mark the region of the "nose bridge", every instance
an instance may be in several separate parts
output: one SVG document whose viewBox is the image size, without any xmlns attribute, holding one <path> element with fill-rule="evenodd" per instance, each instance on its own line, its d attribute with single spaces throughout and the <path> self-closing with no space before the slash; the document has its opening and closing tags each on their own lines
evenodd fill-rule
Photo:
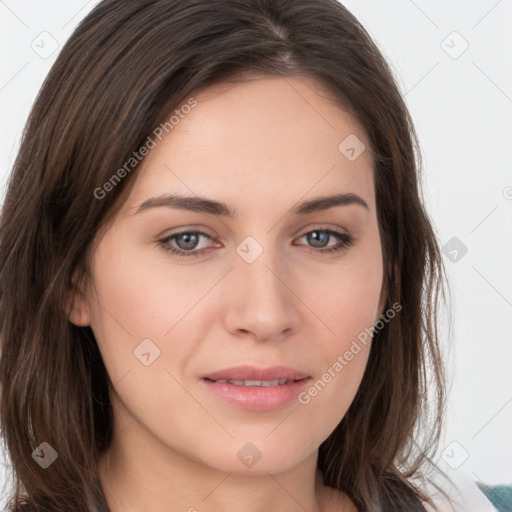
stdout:
<svg viewBox="0 0 512 512">
<path fill-rule="evenodd" d="M 264 237 L 260 236 L 260 240 L 265 239 L 262 244 L 253 237 L 247 237 L 237 246 L 235 263 L 232 277 L 235 281 L 236 297 L 232 297 L 229 329 L 249 331 L 259 338 L 268 338 L 279 335 L 285 330 L 295 327 L 297 318 L 293 298 L 293 294 L 287 286 L 288 274 L 284 261 L 280 256 L 278 249 L 270 242 L 271 236 Z"/>
</svg>

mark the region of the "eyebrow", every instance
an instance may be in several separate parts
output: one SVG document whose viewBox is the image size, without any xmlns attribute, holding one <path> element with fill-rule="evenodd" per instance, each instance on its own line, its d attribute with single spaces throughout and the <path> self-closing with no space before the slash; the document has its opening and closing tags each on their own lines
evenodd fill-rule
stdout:
<svg viewBox="0 0 512 512">
<path fill-rule="evenodd" d="M 168 194 L 156 197 L 152 197 L 144 201 L 138 208 L 135 214 L 159 207 L 176 208 L 230 218 L 236 218 L 238 214 L 236 210 L 230 208 L 227 204 L 208 198 L 196 196 L 186 196 L 175 194 Z M 359 205 L 369 211 L 370 209 L 367 203 L 358 195 L 351 193 L 346 193 L 320 197 L 301 202 L 289 210 L 288 214 L 295 215 L 305 215 L 339 206 Z"/>
</svg>

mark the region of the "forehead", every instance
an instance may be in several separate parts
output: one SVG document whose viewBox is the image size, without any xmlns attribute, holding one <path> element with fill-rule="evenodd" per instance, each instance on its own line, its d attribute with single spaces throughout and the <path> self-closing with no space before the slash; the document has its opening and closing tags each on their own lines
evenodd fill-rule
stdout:
<svg viewBox="0 0 512 512">
<path fill-rule="evenodd" d="M 282 201 L 293 202 L 309 194 L 316 195 L 335 191 L 356 193 L 366 196 L 367 202 L 373 203 L 373 164 L 366 135 L 357 121 L 330 98 L 325 90 L 314 80 L 288 77 L 284 78 L 261 78 L 241 83 L 222 83 L 202 90 L 192 96 L 198 104 L 177 114 L 168 133 L 163 133 L 137 170 L 136 182 L 127 202 L 127 208 L 135 208 L 146 196 L 174 192 L 213 196 L 230 203 L 245 199 L 250 195 L 258 198 L 260 207 L 265 201 L 270 206 Z"/>
</svg>

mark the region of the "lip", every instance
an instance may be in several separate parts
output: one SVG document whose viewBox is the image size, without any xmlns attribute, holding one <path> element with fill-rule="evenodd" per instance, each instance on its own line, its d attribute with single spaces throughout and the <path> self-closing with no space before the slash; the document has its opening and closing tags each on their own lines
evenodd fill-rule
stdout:
<svg viewBox="0 0 512 512">
<path fill-rule="evenodd" d="M 217 380 L 275 380 L 279 379 L 294 380 L 300 380 L 309 377 L 309 375 L 298 370 L 284 366 L 276 366 L 265 369 L 247 365 L 242 365 L 222 370 L 203 376 L 204 379 Z"/>
<path fill-rule="evenodd" d="M 296 399 L 298 395 L 313 378 L 304 373 L 289 367 L 279 366 L 263 369 L 247 366 L 238 366 L 213 373 L 205 376 L 201 379 L 209 391 L 227 403 L 246 410 L 259 411 L 265 411 L 277 409 L 286 405 Z M 273 386 L 245 386 L 237 385 L 227 382 L 214 382 L 218 380 L 263 380 L 268 381 L 285 379 L 292 381 L 285 384 Z"/>
</svg>

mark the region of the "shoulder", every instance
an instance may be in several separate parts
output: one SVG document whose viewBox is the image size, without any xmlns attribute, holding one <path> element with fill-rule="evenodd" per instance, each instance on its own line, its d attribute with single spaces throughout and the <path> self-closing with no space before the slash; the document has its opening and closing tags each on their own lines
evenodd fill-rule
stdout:
<svg viewBox="0 0 512 512">
<path fill-rule="evenodd" d="M 486 496 L 469 476 L 464 476 L 451 473 L 448 473 L 446 478 L 437 477 L 433 479 L 433 483 L 428 489 L 427 494 L 431 497 L 433 505 L 424 504 L 424 507 L 427 512 L 496 512 L 496 510 Z"/>
</svg>

